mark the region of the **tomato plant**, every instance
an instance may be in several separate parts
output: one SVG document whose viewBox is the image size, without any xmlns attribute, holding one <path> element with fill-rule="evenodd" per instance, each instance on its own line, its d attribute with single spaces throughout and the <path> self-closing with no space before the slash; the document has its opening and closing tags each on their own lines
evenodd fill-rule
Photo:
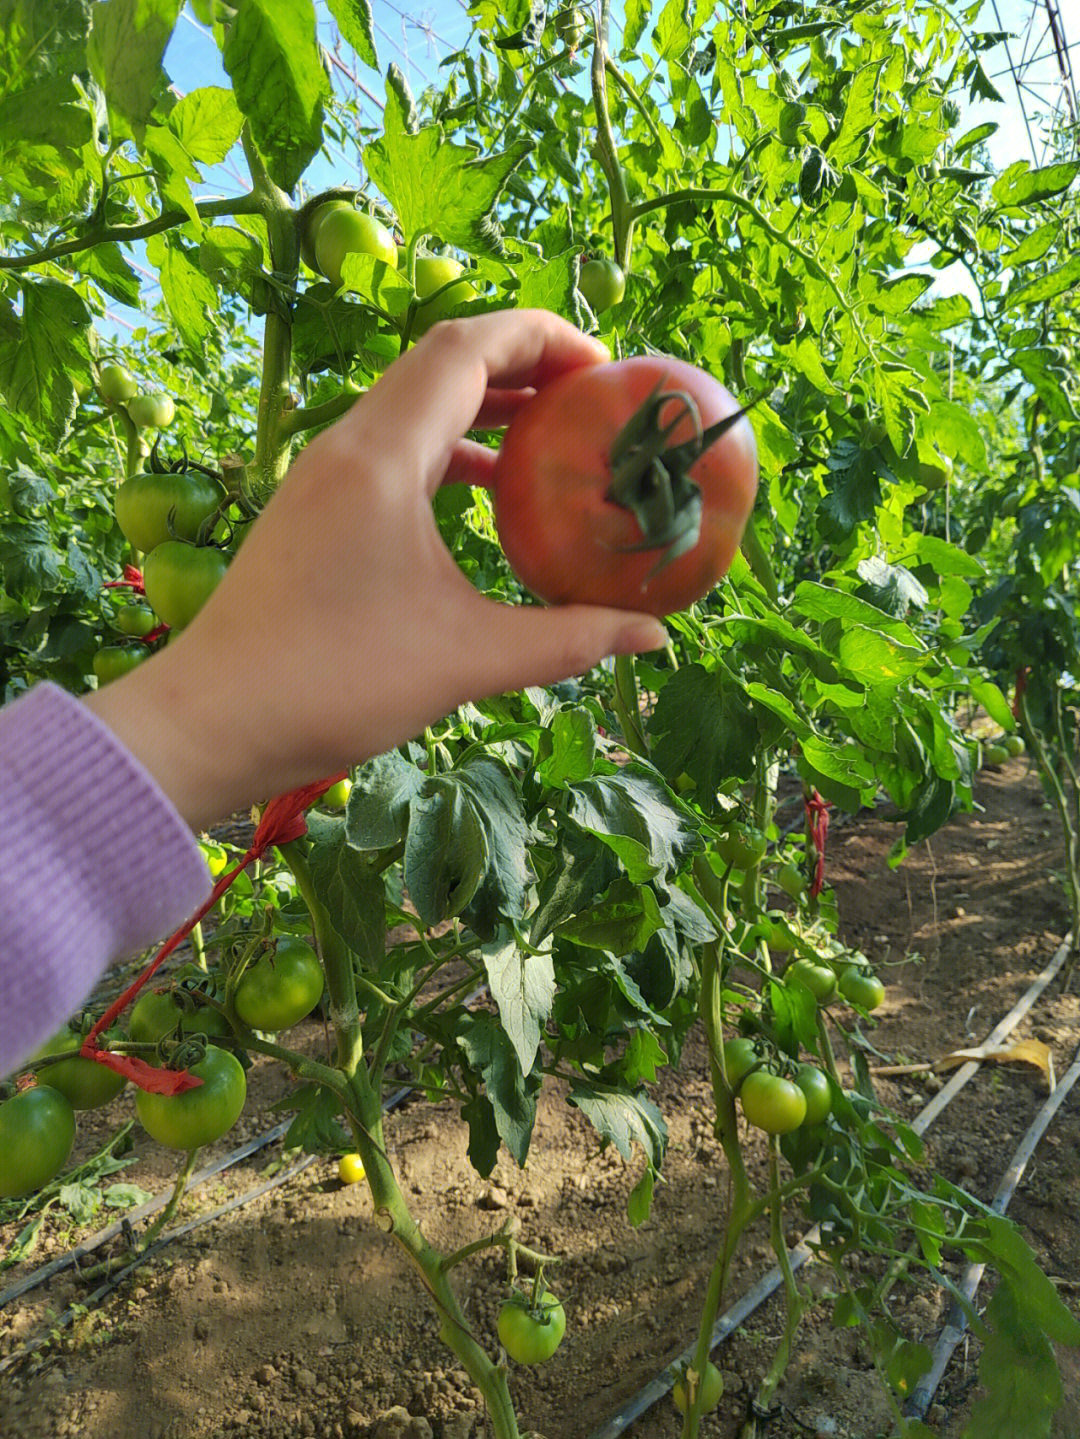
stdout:
<svg viewBox="0 0 1080 1439">
<path fill-rule="evenodd" d="M 723 1379 L 720 1371 L 715 1364 L 709 1361 L 699 1382 L 702 1393 L 700 1412 L 705 1415 L 716 1410 L 723 1395 Z M 673 1401 L 676 1408 L 681 1414 L 685 1414 L 689 1408 L 688 1387 L 685 1373 L 675 1380 L 672 1392 Z"/>
<path fill-rule="evenodd" d="M 739 1101 L 744 1115 L 751 1124 L 771 1134 L 783 1134 L 799 1128 L 807 1117 L 807 1100 L 801 1088 L 791 1081 L 764 1070 L 758 1070 L 746 1076 L 739 1091 Z"/>
<path fill-rule="evenodd" d="M 333 207 L 320 219 L 315 235 L 314 247 L 317 269 L 338 289 L 342 283 L 342 264 L 346 254 L 355 253 L 371 254 L 394 269 L 398 266 L 397 248 L 389 231 L 373 217 L 351 208 Z"/>
<path fill-rule="evenodd" d="M 591 259 L 582 266 L 578 283 L 578 288 L 592 310 L 598 314 L 620 303 L 625 295 L 625 276 L 620 266 L 611 259 Z"/>
<path fill-rule="evenodd" d="M 71 1103 L 58 1089 L 46 1086 L 36 1086 L 18 1092 L 0 1106 L 0 1197 L 14 1197 L 31 1193 L 43 1186 L 59 1172 L 70 1155 L 75 1136 L 75 1118 Z"/>
<path fill-rule="evenodd" d="M 499 1339 L 509 1355 L 515 1362 L 528 1365 L 543 1363 L 552 1357 L 564 1337 L 566 1326 L 566 1315 L 562 1305 L 549 1290 L 545 1289 L 534 1303 L 524 1296 L 516 1295 L 505 1303 L 500 1310 L 497 1323 Z"/>
<path fill-rule="evenodd" d="M 201 525 L 216 511 L 225 496 L 224 488 L 219 482 L 196 471 L 184 473 L 142 473 L 127 480 L 116 490 L 115 507 L 117 521 L 124 536 L 133 547 L 145 553 L 173 538 L 194 541 Z"/>
<path fill-rule="evenodd" d="M 810 992 L 818 1004 L 825 1004 L 835 995 L 837 986 L 836 976 L 828 966 L 815 963 L 811 960 L 800 958 L 789 965 L 785 972 L 785 978 L 801 986 Z"/>
<path fill-rule="evenodd" d="M 127 646 L 109 645 L 101 648 L 94 654 L 92 662 L 93 672 L 100 684 L 108 683 L 131 671 L 149 657 L 150 651 L 143 646 Z"/>
<path fill-rule="evenodd" d="M 117 609 L 113 621 L 117 629 L 127 636 L 141 638 L 149 634 L 157 625 L 158 621 L 149 606 L 139 603 L 123 604 Z"/>
<path fill-rule="evenodd" d="M 757 489 L 757 458 L 753 432 L 727 389 L 709 375 L 685 362 L 658 356 L 644 356 L 577 369 L 546 386 L 515 415 L 504 436 L 494 472 L 495 518 L 501 544 L 515 573 L 534 594 L 551 603 L 591 603 L 645 611 L 661 616 L 684 609 L 712 589 L 727 571 L 739 544 Z M 707 436 L 710 427 L 724 421 L 729 427 L 699 454 L 693 415 Z"/>
<path fill-rule="evenodd" d="M 438 321 L 448 316 L 454 308 L 474 296 L 475 290 L 471 283 L 464 278 L 457 284 L 450 283 L 464 274 L 464 266 L 452 257 L 417 255 L 415 262 L 415 291 L 418 299 L 429 301 L 417 308 L 413 322 L 413 336 L 419 338 Z M 437 296 L 429 300 L 428 296 Z"/>
<path fill-rule="evenodd" d="M 127 413 L 137 428 L 163 428 L 171 424 L 175 416 L 175 407 L 173 399 L 164 393 L 138 394 L 126 403 Z"/>
<path fill-rule="evenodd" d="M 325 977 L 315 951 L 302 940 L 289 936 L 278 937 L 274 954 L 261 957 L 244 972 L 235 991 L 236 1011 L 244 1023 L 255 1029 L 274 1032 L 290 1028 L 312 1011 L 322 995 Z"/>
<path fill-rule="evenodd" d="M 98 388 L 103 400 L 108 404 L 122 403 L 133 398 L 137 392 L 137 382 L 127 369 L 117 364 L 105 364 L 99 373 Z"/>
<path fill-rule="evenodd" d="M 246 1095 L 246 1080 L 243 1068 L 233 1054 L 219 1047 L 209 1046 L 201 1060 L 189 1066 L 189 1072 L 204 1082 L 199 1086 L 171 1096 L 139 1090 L 136 1096 L 136 1108 L 139 1120 L 150 1137 L 166 1147 L 189 1150 L 211 1143 L 232 1128 L 244 1107 Z"/>
<path fill-rule="evenodd" d="M 123 1076 L 96 1061 L 76 1057 L 42 1067 L 36 1073 L 37 1083 L 59 1090 L 76 1110 L 97 1108 L 109 1102 L 119 1094 L 126 1082 Z M 41 1048 L 35 1058 L 66 1053 L 73 1054 L 80 1049 L 83 1041 L 82 1035 L 62 1030 Z M 110 1038 L 119 1038 L 118 1034 L 102 1036 L 102 1046 L 108 1048 Z"/>
<path fill-rule="evenodd" d="M 806 1104 L 805 1125 L 821 1124 L 832 1110 L 832 1096 L 830 1083 L 825 1073 L 816 1066 L 808 1063 L 800 1063 L 795 1078 L 795 1082 L 803 1094 Z"/>
<path fill-rule="evenodd" d="M 842 974 L 839 981 L 839 991 L 843 997 L 860 1008 L 870 1011 L 876 1008 L 884 1001 L 885 991 L 883 983 L 876 975 L 860 966 L 849 966 Z"/>
<path fill-rule="evenodd" d="M 214 547 L 198 547 L 179 541 L 170 540 L 156 546 L 146 557 L 143 568 L 146 595 L 156 614 L 175 630 L 181 630 L 193 619 L 225 574 L 229 557 Z"/>
</svg>

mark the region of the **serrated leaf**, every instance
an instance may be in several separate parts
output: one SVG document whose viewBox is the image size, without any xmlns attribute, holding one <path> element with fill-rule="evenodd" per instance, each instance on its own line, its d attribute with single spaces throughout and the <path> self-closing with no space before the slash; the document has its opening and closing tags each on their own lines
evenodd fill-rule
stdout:
<svg viewBox="0 0 1080 1439">
<path fill-rule="evenodd" d="M 87 56 L 91 72 L 104 92 L 114 128 L 121 134 L 130 134 L 139 140 L 154 111 L 158 94 L 167 83 L 161 63 L 182 7 L 182 0 L 103 0 L 92 7 Z"/>
<path fill-rule="evenodd" d="M 550 1014 L 555 991 L 554 965 L 550 953 L 528 953 L 519 949 L 511 935 L 480 948 L 491 994 L 498 1008 L 501 1023 L 515 1050 L 524 1076 L 532 1071 L 542 1032 Z"/>
<path fill-rule="evenodd" d="M 336 21 L 345 42 L 353 48 L 362 62 L 370 68 L 377 69 L 379 65 L 374 34 L 374 21 L 370 0 L 327 0 L 328 9 Z"/>
<path fill-rule="evenodd" d="M 493 1015 L 465 1013 L 454 1039 L 471 1066 L 483 1079 L 487 1099 L 491 1106 L 498 1135 L 519 1165 L 523 1165 L 527 1157 L 536 1115 L 536 1097 L 540 1087 L 539 1076 L 524 1076 L 517 1056 L 509 1038 Z"/>
<path fill-rule="evenodd" d="M 603 1139 L 613 1143 L 622 1157 L 628 1161 L 632 1156 L 634 1143 L 641 1145 L 651 1169 L 660 1170 L 667 1141 L 667 1128 L 660 1111 L 648 1096 L 639 1091 L 605 1090 L 582 1081 L 575 1081 L 569 1090 L 568 1101 L 583 1112 Z"/>
<path fill-rule="evenodd" d="M 222 87 L 207 86 L 188 92 L 170 112 L 167 123 L 188 155 L 200 163 L 214 165 L 222 163 L 238 140 L 244 120 L 232 91 Z"/>
<path fill-rule="evenodd" d="M 74 408 L 74 388 L 67 372 L 85 373 L 90 363 L 89 332 L 91 318 L 85 302 L 70 285 L 52 279 L 24 279 L 21 283 L 22 314 L 17 318 L 8 306 L 0 321 L 0 390 L 9 408 L 56 441 L 65 436 Z"/>
<path fill-rule="evenodd" d="M 687 811 L 673 807 L 668 791 L 654 771 L 631 761 L 617 775 L 591 778 L 567 789 L 566 815 L 583 829 L 591 833 L 615 851 L 632 881 L 642 884 L 654 876 L 677 869 L 684 858 L 702 847 L 701 839 Z"/>
<path fill-rule="evenodd" d="M 697 663 L 683 666 L 672 675 L 660 693 L 648 726 L 653 742 L 653 760 L 663 774 L 674 777 L 686 771 L 703 793 L 714 793 L 728 778 L 753 774 L 759 729 L 757 717 L 741 686 L 722 670 L 709 671 Z"/>
<path fill-rule="evenodd" d="M 410 804 L 423 788 L 428 776 L 393 750 L 365 762 L 356 773 L 346 812 L 346 833 L 349 844 L 360 850 L 376 850 L 390 848 L 403 841 L 407 831 Z"/>
<path fill-rule="evenodd" d="M 382 878 L 347 841 L 345 822 L 337 817 L 308 814 L 308 834 L 312 841 L 309 864 L 316 891 L 336 932 L 367 969 L 379 971 L 385 954 L 385 893 Z"/>
<path fill-rule="evenodd" d="M 201 271 L 177 239 L 167 240 L 160 236 L 152 236 L 147 243 L 147 253 L 152 262 L 158 265 L 163 297 L 183 341 L 194 356 L 201 356 L 216 317 L 217 293 L 212 283 Z"/>
</svg>

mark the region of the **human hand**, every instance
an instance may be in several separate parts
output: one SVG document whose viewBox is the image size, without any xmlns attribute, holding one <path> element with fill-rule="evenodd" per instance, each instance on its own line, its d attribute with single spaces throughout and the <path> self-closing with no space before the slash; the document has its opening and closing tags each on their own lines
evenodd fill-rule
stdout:
<svg viewBox="0 0 1080 1439">
<path fill-rule="evenodd" d="M 607 350 L 549 311 L 507 311 L 436 325 L 421 342 L 398 359 L 341 420 L 306 447 L 248 535 L 221 583 L 193 621 L 162 653 L 84 700 L 158 780 L 186 820 L 197 829 L 246 805 L 338 771 L 399 744 L 466 701 L 584 673 L 606 655 L 656 649 L 665 643 L 664 629 L 653 617 L 580 604 L 549 609 L 498 604 L 480 595 L 459 571 L 441 538 L 430 506 L 441 483 L 489 484 L 497 452 L 462 438 L 469 429 L 502 427 L 535 391 L 569 369 L 604 361 Z"/>
</svg>

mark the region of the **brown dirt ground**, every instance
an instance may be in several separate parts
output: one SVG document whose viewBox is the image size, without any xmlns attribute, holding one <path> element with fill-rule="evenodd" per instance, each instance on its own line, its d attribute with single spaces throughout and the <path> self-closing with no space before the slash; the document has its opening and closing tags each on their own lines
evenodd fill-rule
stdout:
<svg viewBox="0 0 1080 1439">
<path fill-rule="evenodd" d="M 475 1392 L 437 1339 L 433 1316 L 406 1265 L 373 1222 L 366 1186 L 341 1187 L 329 1160 L 175 1244 L 0 1384 L 0 1432 L 8 1439 L 62 1439 L 94 1433 L 130 1439 L 210 1439 L 218 1435 L 478 1439 L 486 1432 Z M 694 1036 L 678 1072 L 663 1071 L 656 1094 L 671 1128 L 670 1154 L 649 1221 L 634 1231 L 624 1210 L 641 1164 L 599 1150 L 591 1127 L 554 1087 L 543 1098 L 530 1161 L 522 1172 L 504 1155 L 490 1181 L 480 1182 L 467 1164 L 465 1126 L 452 1114 L 413 1097 L 387 1121 L 393 1158 L 416 1215 L 433 1243 L 450 1249 L 488 1232 L 511 1210 L 522 1220 L 524 1242 L 564 1257 L 552 1279 L 570 1318 L 558 1360 L 536 1370 L 513 1369 L 511 1383 L 522 1421 L 552 1439 L 584 1439 L 691 1341 L 722 1219 L 725 1170 L 711 1128 L 706 1054 Z M 888 998 L 869 1037 L 888 1062 L 926 1061 L 982 1039 L 1052 957 L 1066 929 L 1066 910 L 1052 873 L 1059 851 L 1056 825 L 1026 759 L 979 776 L 976 813 L 961 817 L 892 872 L 885 863 L 896 829 L 874 815 L 834 824 L 829 858 L 847 939 L 868 953 L 888 982 Z M 826 1301 L 805 1318 L 767 1439 L 874 1439 L 889 1432 L 889 1411 L 865 1341 L 853 1330 L 833 1330 Z M 1035 1068 L 986 1065 L 929 1131 L 932 1164 L 983 1200 L 990 1200 L 1008 1158 L 1048 1089 Z M 1080 1103 L 1073 1092 L 1032 1161 L 1010 1211 L 1073 1308 L 1080 1279 L 1077 1181 L 1080 1176 Z M 700 1432 L 734 1439 L 782 1328 L 782 1308 L 774 1298 L 713 1356 L 725 1372 L 726 1396 Z M 49 1319 L 86 1296 L 68 1272 L 0 1312 L 0 1356 L 48 1329 Z M 1080 1001 L 1057 981 L 1015 1033 L 1049 1043 L 1059 1075 L 1070 1065 L 1080 1033 Z M 928 1420 L 941 1439 L 960 1439 L 977 1392 L 978 1344 L 961 1344 Z M 467 1316 L 492 1342 L 504 1270 L 490 1254 L 457 1270 Z M 218 1176 L 185 1200 L 185 1219 L 255 1185 L 281 1158 L 277 1144 Z M 893 1314 L 910 1337 L 933 1343 L 945 1312 L 941 1292 L 921 1286 L 894 1290 Z M 248 1111 L 217 1153 L 269 1127 L 264 1105 L 288 1088 L 279 1068 L 259 1060 L 252 1074 Z M 156 1193 L 168 1187 L 176 1159 L 135 1129 L 135 1163 L 125 1175 Z M 1053 1439 L 1080 1436 L 1080 1369 L 1075 1352 L 1060 1355 L 1066 1398 Z M 881 1080 L 880 1096 L 905 1118 L 916 1115 L 940 1080 Z M 766 1231 L 751 1232 L 732 1276 L 731 1299 L 771 1266 Z M 109 1109 L 81 1117 L 76 1159 L 87 1156 L 130 1111 L 123 1095 Z M 56 1215 L 31 1261 L 3 1273 L 1 1287 L 81 1237 Z M 676 1439 L 679 1419 L 665 1399 L 628 1431 L 639 1439 Z M 406 1429 L 378 1416 L 398 1404 L 419 1421 Z M 316 1051 L 323 1043 L 321 1026 L 293 1033 Z M 811 1266 L 802 1277 L 825 1300 L 825 1278 Z M 21 1226 L 0 1227 L 0 1254 Z M 794 1211 L 788 1235 L 802 1231 Z"/>
</svg>

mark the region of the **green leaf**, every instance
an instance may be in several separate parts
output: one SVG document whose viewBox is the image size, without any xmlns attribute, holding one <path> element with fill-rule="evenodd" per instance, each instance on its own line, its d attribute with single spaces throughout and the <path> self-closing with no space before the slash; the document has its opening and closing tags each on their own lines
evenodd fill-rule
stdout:
<svg viewBox="0 0 1080 1439">
<path fill-rule="evenodd" d="M 92 8 L 87 54 L 91 73 L 104 91 L 113 129 L 120 135 L 131 134 L 139 143 L 167 81 L 160 64 L 182 8 L 182 0 L 102 0 Z"/>
<path fill-rule="evenodd" d="M 729 778 L 753 774 L 759 729 L 756 715 L 742 687 L 724 670 L 708 670 L 696 663 L 682 666 L 661 690 L 648 726 L 653 743 L 653 760 L 662 773 L 673 778 L 686 771 L 703 793 L 712 794 Z"/>
<path fill-rule="evenodd" d="M 648 1165 L 628 1198 L 627 1211 L 629 1221 L 634 1228 L 638 1227 L 649 1218 L 654 1189 L 654 1172 Z"/>
<path fill-rule="evenodd" d="M 912 307 L 934 283 L 932 277 L 925 275 L 908 275 L 889 280 L 871 291 L 868 296 L 874 307 L 883 313 L 894 317 L 899 316 Z"/>
<path fill-rule="evenodd" d="M 1003 269 L 1013 267 L 1040 259 L 1052 248 L 1061 232 L 1061 223 L 1055 220 L 1042 225 L 1027 235 L 1010 251 L 1003 256 L 1001 262 Z"/>
<path fill-rule="evenodd" d="M 876 121 L 878 80 L 884 61 L 876 60 L 864 65 L 857 71 L 845 90 L 846 104 L 839 132 L 827 150 L 831 162 L 838 167 L 846 166 L 859 158 L 865 148 L 867 132 L 872 129 Z"/>
<path fill-rule="evenodd" d="M 592 772 L 596 757 L 596 726 L 590 715 L 582 709 L 559 710 L 553 717 L 549 729 L 552 745 L 552 754 L 538 766 L 538 776 L 545 785 L 558 789 L 587 778 Z"/>
<path fill-rule="evenodd" d="M 1062 265 L 1007 293 L 1004 309 L 1013 310 L 1019 307 L 1040 304 L 1068 291 L 1080 282 L 1080 256 L 1074 256 Z"/>
<path fill-rule="evenodd" d="M 345 821 L 338 817 L 308 814 L 308 832 L 312 842 L 309 863 L 316 891 L 336 932 L 369 972 L 382 970 L 386 946 L 385 892 L 382 878 L 347 841 Z"/>
<path fill-rule="evenodd" d="M 481 946 L 481 952 L 491 994 L 498 1008 L 501 1023 L 515 1050 L 524 1076 L 532 1071 L 542 1033 L 550 1013 L 555 991 L 554 965 L 550 954 L 526 953 L 518 948 L 512 936 L 507 938 L 504 931 L 496 942 Z"/>
<path fill-rule="evenodd" d="M 601 949 L 619 956 L 644 948 L 650 937 L 664 927 L 656 897 L 648 886 L 635 884 L 624 877 L 615 882 L 602 901 L 579 913 L 559 926 L 558 933 L 585 947 Z"/>
<path fill-rule="evenodd" d="M 252 137 L 274 182 L 290 193 L 322 144 L 323 107 L 331 92 L 316 40 L 315 13 L 312 0 L 292 0 L 286 5 L 277 0 L 245 0 L 226 32 L 222 63 L 232 80 L 237 104 L 250 125 Z"/>
<path fill-rule="evenodd" d="M 137 309 L 140 303 L 140 278 L 123 257 L 119 245 L 113 242 L 103 242 L 73 256 L 72 261 L 79 271 L 90 279 L 109 295 L 124 304 Z"/>
<path fill-rule="evenodd" d="M 658 1070 L 668 1064 L 668 1059 L 656 1036 L 646 1029 L 639 1028 L 633 1031 L 620 1065 L 620 1071 L 624 1082 L 634 1089 L 644 1082 L 652 1083 L 656 1081 Z"/>
<path fill-rule="evenodd" d="M 1002 207 L 1030 205 L 1057 196 L 1070 187 L 1080 170 L 1080 162 L 1063 162 L 1032 170 L 1026 161 L 1020 161 L 1008 167 L 993 185 L 991 193 Z"/>
<path fill-rule="evenodd" d="M 342 1111 L 339 1099 L 332 1091 L 316 1084 L 304 1084 L 268 1107 L 273 1111 L 295 1111 L 295 1117 L 284 1137 L 283 1146 L 286 1150 L 300 1148 L 306 1153 L 318 1154 L 347 1152 L 353 1148 L 353 1138 L 339 1117 Z"/>
<path fill-rule="evenodd" d="M 1008 702 L 996 683 L 973 673 L 969 681 L 972 695 L 977 704 L 982 706 L 993 721 L 1007 731 L 1012 731 L 1017 727 Z"/>
<path fill-rule="evenodd" d="M 407 834 L 410 804 L 423 788 L 428 776 L 393 749 L 368 761 L 357 770 L 346 813 L 346 833 L 349 844 L 360 850 L 376 850 L 390 848 L 400 843 Z"/>
<path fill-rule="evenodd" d="M 542 875 L 537 892 L 537 906 L 533 915 L 529 942 L 535 947 L 571 915 L 585 908 L 608 888 L 618 873 L 618 862 L 612 850 L 572 824 L 560 822 L 555 849 L 536 854 L 536 865 L 547 864 L 547 873 Z"/>
<path fill-rule="evenodd" d="M 0 311 L 0 390 L 9 408 L 56 441 L 65 434 L 75 407 L 74 388 L 67 372 L 86 373 L 90 362 L 89 331 L 91 318 L 85 302 L 71 286 L 53 279 L 24 279 L 21 284 L 22 314 L 18 318 L 7 304 Z"/>
<path fill-rule="evenodd" d="M 213 330 L 217 309 L 217 294 L 213 285 L 197 266 L 177 237 L 166 239 L 159 235 L 147 240 L 147 253 L 152 263 L 158 264 L 163 297 L 183 342 L 194 356 L 202 356 L 207 338 Z"/>
<path fill-rule="evenodd" d="M 342 37 L 356 52 L 361 61 L 370 68 L 377 69 L 379 65 L 374 34 L 374 22 L 370 0 L 327 0 L 327 5 L 341 32 Z"/>
<path fill-rule="evenodd" d="M 567 1099 L 584 1113 L 604 1140 L 614 1143 L 621 1156 L 628 1161 L 632 1156 L 634 1142 L 640 1144 L 652 1169 L 659 1170 L 666 1147 L 667 1129 L 659 1108 L 642 1092 L 601 1089 L 584 1081 L 574 1081 L 570 1089 Z"/>
<path fill-rule="evenodd" d="M 188 93 L 170 112 L 167 123 L 187 154 L 200 163 L 214 165 L 222 163 L 239 138 L 244 119 L 232 91 L 221 87 L 203 87 Z"/>
<path fill-rule="evenodd" d="M 953 154 L 957 159 L 968 150 L 994 135 L 999 128 L 996 122 L 986 122 L 975 127 L 957 140 L 953 148 Z"/>
<path fill-rule="evenodd" d="M 500 1139 L 493 1106 L 485 1095 L 477 1095 L 461 1106 L 461 1117 L 469 1126 L 469 1138 L 467 1151 L 470 1162 L 476 1171 L 484 1178 L 489 1176 L 497 1161 Z"/>
<path fill-rule="evenodd" d="M 493 1110 L 496 1129 L 500 1138 L 519 1165 L 523 1165 L 527 1157 L 536 1115 L 536 1097 L 540 1087 L 539 1076 L 525 1076 L 510 1040 L 494 1016 L 486 1013 L 464 1013 L 454 1039 L 470 1064 L 483 1078 L 487 1099 Z"/>
<path fill-rule="evenodd" d="M 679 868 L 684 858 L 702 848 L 702 840 L 688 811 L 673 804 L 669 792 L 653 770 L 637 762 L 628 763 L 617 775 L 591 778 L 567 789 L 566 815 L 580 828 L 594 835 L 616 853 L 631 880 L 638 884 Z"/>
<path fill-rule="evenodd" d="M 404 861 L 405 882 L 421 919 L 426 926 L 432 926 L 461 912 L 475 893 L 487 868 L 489 857 L 483 825 L 468 798 L 449 775 L 429 779 L 411 805 Z"/>
<path fill-rule="evenodd" d="M 1058 1367 L 1041 1316 L 1037 1320 L 1012 1283 L 999 1283 L 983 1315 L 988 1330 L 979 1364 L 979 1377 L 985 1392 L 976 1403 L 962 1439 L 1013 1439 L 1022 1434 L 1025 1439 L 1050 1439 L 1053 1417 L 1064 1398 Z"/>
</svg>

